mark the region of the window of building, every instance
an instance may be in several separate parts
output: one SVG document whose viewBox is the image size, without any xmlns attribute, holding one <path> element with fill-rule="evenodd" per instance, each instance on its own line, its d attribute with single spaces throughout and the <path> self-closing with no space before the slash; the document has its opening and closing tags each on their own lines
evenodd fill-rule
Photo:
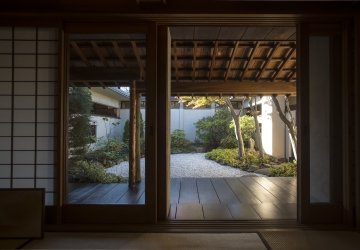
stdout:
<svg viewBox="0 0 360 250">
<path fill-rule="evenodd" d="M 105 117 L 120 118 L 120 113 L 118 108 L 116 108 L 100 104 L 96 103 L 94 103 L 93 106 L 92 115 L 102 116 Z"/>
</svg>

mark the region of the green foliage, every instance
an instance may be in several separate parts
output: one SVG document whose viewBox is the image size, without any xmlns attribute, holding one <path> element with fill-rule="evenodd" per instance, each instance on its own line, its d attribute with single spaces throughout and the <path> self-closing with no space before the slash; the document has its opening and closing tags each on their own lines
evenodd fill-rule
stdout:
<svg viewBox="0 0 360 250">
<path fill-rule="evenodd" d="M 253 117 L 252 116 L 244 115 L 239 118 L 241 130 L 245 146 L 245 147 L 249 148 L 250 144 L 249 146 L 250 139 L 254 137 L 254 134 L 256 130 L 255 122 Z M 230 128 L 234 129 L 234 121 L 231 121 Z"/>
<path fill-rule="evenodd" d="M 187 153 L 192 152 L 194 151 L 194 147 L 192 145 L 190 141 L 185 138 L 185 134 L 184 130 L 182 130 L 176 129 L 178 130 L 174 130 L 171 135 L 171 152 L 172 154 L 181 153 Z"/>
<path fill-rule="evenodd" d="M 88 88 L 74 87 L 69 89 L 69 142 L 70 154 L 75 155 L 80 155 L 86 152 L 88 145 L 89 144 L 94 142 L 94 138 L 91 136 L 90 119 L 91 112 L 92 108 L 91 93 Z"/>
<path fill-rule="evenodd" d="M 279 165 L 270 167 L 270 176 L 278 176 L 289 177 L 293 177 L 297 175 L 297 163 L 295 162 L 286 162 L 288 163 L 283 163 Z"/>
<path fill-rule="evenodd" d="M 215 149 L 205 154 L 205 157 L 208 159 L 213 160 L 221 164 L 226 165 L 244 170 L 248 170 L 251 165 L 259 165 L 276 161 L 277 160 L 273 157 L 265 155 L 264 157 L 262 157 L 260 155 L 258 151 L 246 149 L 246 155 L 239 159 L 238 155 L 237 148 L 231 149 L 222 149 L 218 148 L 220 149 Z"/>
<path fill-rule="evenodd" d="M 130 121 L 128 120 L 127 119 L 124 125 L 123 138 L 124 139 L 122 139 L 124 143 L 128 144 L 130 139 Z M 141 112 L 140 111 L 140 116 L 139 114 L 140 120 L 140 139 L 145 138 L 145 134 L 144 125 L 145 125 L 143 120 Z"/>
<path fill-rule="evenodd" d="M 109 139 L 103 140 L 98 141 L 95 147 L 95 150 L 89 152 L 85 155 L 85 159 L 89 161 L 96 161 L 100 163 L 105 167 L 107 168 L 117 164 L 121 161 L 123 160 L 127 160 L 128 156 L 128 150 L 127 145 L 124 144 L 113 138 Z"/>
<path fill-rule="evenodd" d="M 124 182 L 126 181 L 122 178 L 113 174 L 107 173 L 100 163 L 82 160 L 73 160 L 70 164 L 70 170 L 69 174 L 71 178 L 71 182 L 90 183 L 113 183 Z"/>
<path fill-rule="evenodd" d="M 196 131 L 197 139 L 202 143 L 207 151 L 211 150 L 220 146 L 221 144 L 221 140 L 230 136 L 235 137 L 234 130 L 229 127 L 230 121 L 231 123 L 232 118 L 229 111 L 225 108 L 217 111 L 214 116 L 209 117 L 205 117 L 196 122 Z"/>
<path fill-rule="evenodd" d="M 220 148 L 226 148 L 230 149 L 232 148 L 236 148 L 238 147 L 236 138 L 234 134 L 234 133 L 230 135 L 229 135 L 221 140 L 220 143 Z"/>
</svg>

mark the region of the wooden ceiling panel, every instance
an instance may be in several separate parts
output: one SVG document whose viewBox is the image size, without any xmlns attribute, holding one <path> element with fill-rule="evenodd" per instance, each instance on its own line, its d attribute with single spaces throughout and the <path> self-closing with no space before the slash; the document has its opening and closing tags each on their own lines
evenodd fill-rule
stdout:
<svg viewBox="0 0 360 250">
<path fill-rule="evenodd" d="M 242 37 L 247 28 L 243 27 L 221 27 L 220 30 L 218 37 L 218 40 L 241 40 Z"/>
<path fill-rule="evenodd" d="M 289 39 L 296 33 L 296 28 L 294 27 L 274 27 L 270 33 L 265 37 L 265 40 L 278 40 L 276 41 L 283 40 L 291 40 L 293 39 Z"/>
<path fill-rule="evenodd" d="M 193 40 L 194 36 L 194 32 L 195 28 L 194 26 L 190 26 L 186 27 L 182 26 L 176 27 L 176 26 L 170 28 L 170 33 L 172 40 Z"/>
<path fill-rule="evenodd" d="M 254 41 L 259 40 L 265 40 L 266 36 L 271 32 L 273 28 L 271 27 L 248 27 L 245 33 L 242 38 L 242 40 Z"/>
<path fill-rule="evenodd" d="M 198 27 L 194 27 L 194 35 L 193 39 L 196 40 L 218 40 L 218 36 L 220 28 L 221 27 L 214 27 L 204 26 L 206 27 L 200 26 L 196 26 Z"/>
</svg>

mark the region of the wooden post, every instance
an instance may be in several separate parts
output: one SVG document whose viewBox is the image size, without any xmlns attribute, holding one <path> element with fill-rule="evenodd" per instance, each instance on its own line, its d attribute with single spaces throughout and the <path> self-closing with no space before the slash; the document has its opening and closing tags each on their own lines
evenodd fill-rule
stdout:
<svg viewBox="0 0 360 250">
<path fill-rule="evenodd" d="M 138 174 L 140 177 L 139 168 L 140 168 L 139 163 L 139 115 L 138 108 L 139 104 L 138 102 L 139 100 L 137 90 L 136 82 L 134 81 L 130 88 L 130 129 L 129 152 L 129 186 L 132 190 L 136 188 L 136 183 L 141 180 L 138 180 Z"/>
<path fill-rule="evenodd" d="M 136 120 L 136 125 L 135 138 L 136 136 L 135 145 L 135 170 L 136 168 L 135 175 L 135 179 L 136 183 L 142 182 L 141 181 L 141 171 L 140 160 L 141 156 L 140 149 L 140 136 L 141 122 L 140 118 L 141 102 L 140 95 L 138 91 L 136 91 L 136 97 L 135 95 L 136 103 L 136 111 L 135 109 L 137 119 Z"/>
</svg>

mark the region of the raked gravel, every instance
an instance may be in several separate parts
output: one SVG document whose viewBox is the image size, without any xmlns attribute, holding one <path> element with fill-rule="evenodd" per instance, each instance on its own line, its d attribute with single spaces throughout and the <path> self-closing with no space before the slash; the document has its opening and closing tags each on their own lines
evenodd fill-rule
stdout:
<svg viewBox="0 0 360 250">
<path fill-rule="evenodd" d="M 204 153 L 192 153 L 190 154 L 175 154 L 171 155 L 171 178 L 192 177 L 202 178 L 219 177 L 240 177 L 246 175 L 256 175 L 251 173 L 227 166 L 219 164 L 214 161 L 206 159 Z M 122 162 L 120 164 L 107 169 L 107 173 L 112 173 L 120 176 L 127 177 L 128 175 L 128 162 Z M 141 175 L 144 179 L 144 170 L 145 160 L 143 157 L 141 160 Z"/>
</svg>

